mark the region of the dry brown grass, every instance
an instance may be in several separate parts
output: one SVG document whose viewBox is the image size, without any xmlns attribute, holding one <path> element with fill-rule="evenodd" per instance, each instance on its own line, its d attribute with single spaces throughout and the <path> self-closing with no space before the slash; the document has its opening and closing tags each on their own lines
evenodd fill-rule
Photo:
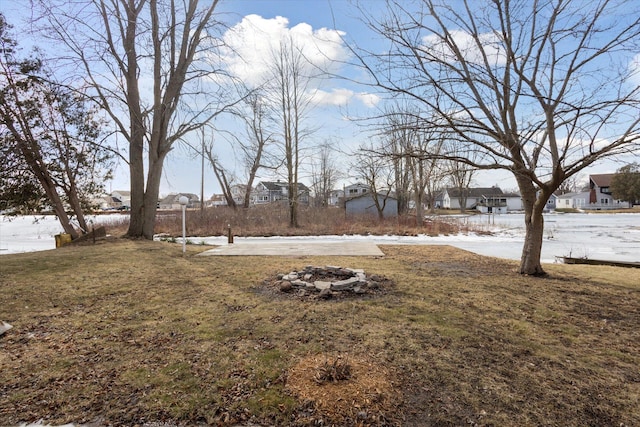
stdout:
<svg viewBox="0 0 640 427">
<path fill-rule="evenodd" d="M 381 246 L 386 257 L 195 257 L 205 247 L 189 245 L 184 257 L 179 244 L 118 240 L 93 246 L 67 247 L 52 251 L 2 256 L 0 274 L 0 317 L 15 327 L 0 338 L 0 426 L 41 419 L 50 424 L 94 422 L 98 425 L 130 425 L 158 422 L 180 425 L 232 425 L 251 422 L 263 425 L 473 425 L 528 426 L 640 425 L 640 270 L 610 267 L 549 265 L 550 278 L 525 277 L 516 274 L 517 263 L 480 256 L 449 247 Z M 307 265 L 325 264 L 364 268 L 368 274 L 382 274 L 396 281 L 390 292 L 361 299 L 314 301 L 280 298 L 264 289 L 264 279 Z M 354 378 L 336 383 L 319 384 L 311 378 L 319 364 L 339 355 L 352 363 Z M 344 402 L 350 410 L 335 411 Z"/>
<path fill-rule="evenodd" d="M 346 217 L 344 209 L 334 208 L 312 208 L 303 206 L 299 208 L 299 228 L 289 228 L 289 212 L 286 205 L 274 205 L 257 206 L 247 210 L 239 209 L 235 211 L 226 207 L 210 208 L 203 210 L 188 210 L 186 217 L 186 230 L 188 236 L 201 236 L 226 235 L 230 225 L 235 236 L 271 236 L 280 235 L 284 236 L 305 235 L 383 235 L 387 234 L 402 235 L 430 234 L 434 235 L 456 233 L 469 230 L 468 225 L 456 219 L 445 216 L 435 219 L 429 219 L 419 226 L 416 222 L 415 215 L 397 218 L 391 218 L 380 221 L 374 216 L 356 216 Z M 159 211 L 157 218 L 155 233 L 162 233 L 177 237 L 182 234 L 181 211 Z M 111 234 L 124 235 L 127 229 L 127 222 L 123 221 L 119 224 L 113 224 L 109 227 Z"/>
</svg>

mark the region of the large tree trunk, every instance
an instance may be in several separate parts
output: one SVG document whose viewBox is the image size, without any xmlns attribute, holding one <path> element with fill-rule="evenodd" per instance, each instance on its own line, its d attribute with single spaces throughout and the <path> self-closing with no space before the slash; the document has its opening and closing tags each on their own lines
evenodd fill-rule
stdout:
<svg viewBox="0 0 640 427">
<path fill-rule="evenodd" d="M 164 161 L 167 153 L 160 153 L 155 159 L 151 159 L 151 163 L 149 166 L 146 189 L 144 195 L 144 221 L 142 229 L 142 235 L 145 239 L 152 240 L 154 236 L 155 220 L 159 195 L 159 191 Z"/>
<path fill-rule="evenodd" d="M 139 238 L 143 237 L 143 228 L 145 220 L 145 213 L 144 198 L 145 194 L 143 152 L 142 136 L 139 143 L 133 143 L 133 137 L 130 146 L 130 161 L 129 165 L 130 179 L 131 204 L 130 209 L 130 218 L 129 227 L 126 236 L 133 238 Z"/>
<path fill-rule="evenodd" d="M 48 200 L 65 232 L 75 239 L 79 236 L 77 231 L 72 225 L 64 207 L 64 204 L 57 191 L 55 183 L 46 167 L 42 166 L 44 163 L 37 149 L 32 146 L 29 142 L 25 141 L 15 127 L 12 122 L 7 121 L 7 126 L 14 136 L 18 146 L 25 160 L 44 190 Z"/>
<path fill-rule="evenodd" d="M 288 186 L 289 195 L 288 193 L 289 217 L 289 226 L 293 228 L 297 228 L 299 227 L 297 207 L 297 182 L 291 184 L 292 180 L 295 180 L 295 176 L 293 174 L 289 174 L 290 179 L 291 177 L 290 183 Z"/>
<path fill-rule="evenodd" d="M 525 223 L 526 231 L 520 266 L 519 272 L 522 274 L 537 276 L 545 275 L 546 274 L 541 265 L 540 259 L 543 236 L 544 228 L 544 221 L 542 211 L 535 210 L 525 213 Z"/>
<path fill-rule="evenodd" d="M 70 235 L 73 240 L 79 237 L 77 230 L 73 227 L 67 214 L 64 208 L 64 204 L 57 193 L 55 185 L 47 172 L 39 168 L 35 173 L 43 188 L 62 227 L 65 232 Z"/>
<path fill-rule="evenodd" d="M 68 202 L 72 210 L 76 216 L 79 226 L 84 234 L 90 231 L 86 222 L 76 187 L 74 182 L 74 178 L 69 174 L 71 183 L 67 192 Z"/>
<path fill-rule="evenodd" d="M 531 181 L 520 179 L 519 183 L 525 211 L 525 239 L 523 247 L 519 271 L 522 274 L 537 276 L 542 276 L 546 274 L 541 265 L 540 259 L 544 229 L 543 209 L 549 196 L 544 192 L 537 193 L 536 189 Z"/>
</svg>

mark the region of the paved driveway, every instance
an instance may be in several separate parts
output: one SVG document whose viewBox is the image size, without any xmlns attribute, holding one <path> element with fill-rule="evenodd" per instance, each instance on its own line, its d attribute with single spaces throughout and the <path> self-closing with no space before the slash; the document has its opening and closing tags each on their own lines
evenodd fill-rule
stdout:
<svg viewBox="0 0 640 427">
<path fill-rule="evenodd" d="M 384 253 L 380 250 L 376 244 L 369 242 L 353 242 L 347 241 L 333 242 L 319 241 L 315 242 L 311 241 L 298 242 L 294 241 L 236 241 L 236 243 L 230 244 L 225 244 L 199 254 L 199 256 L 240 256 L 255 255 L 278 256 L 303 256 L 316 255 L 320 256 L 324 255 L 333 256 L 384 256 Z"/>
</svg>

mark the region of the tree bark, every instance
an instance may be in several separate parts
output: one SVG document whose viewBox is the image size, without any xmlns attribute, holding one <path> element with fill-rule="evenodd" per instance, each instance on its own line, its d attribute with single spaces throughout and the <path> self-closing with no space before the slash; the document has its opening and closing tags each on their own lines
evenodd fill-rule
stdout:
<svg viewBox="0 0 640 427">
<path fill-rule="evenodd" d="M 537 192 L 530 180 L 519 178 L 518 182 L 522 196 L 525 213 L 525 237 L 519 270 L 520 274 L 535 276 L 543 276 L 547 274 L 542 267 L 540 259 L 544 229 L 544 224 L 543 209 L 550 195 L 545 191 Z"/>
</svg>

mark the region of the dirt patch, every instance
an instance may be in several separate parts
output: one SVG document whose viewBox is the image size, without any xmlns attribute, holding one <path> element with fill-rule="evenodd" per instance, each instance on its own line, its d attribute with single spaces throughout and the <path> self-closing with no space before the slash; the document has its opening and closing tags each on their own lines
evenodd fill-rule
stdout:
<svg viewBox="0 0 640 427">
<path fill-rule="evenodd" d="M 377 426 L 394 425 L 391 420 L 400 401 L 398 386 L 394 381 L 395 376 L 390 369 L 368 358 L 345 354 L 340 355 L 320 354 L 303 358 L 289 370 L 285 387 L 300 400 L 305 403 L 306 410 L 298 416 L 300 422 L 318 425 L 344 425 Z M 333 366 L 348 367 L 349 373 L 348 378 L 331 381 L 319 381 L 326 369 Z"/>
</svg>

